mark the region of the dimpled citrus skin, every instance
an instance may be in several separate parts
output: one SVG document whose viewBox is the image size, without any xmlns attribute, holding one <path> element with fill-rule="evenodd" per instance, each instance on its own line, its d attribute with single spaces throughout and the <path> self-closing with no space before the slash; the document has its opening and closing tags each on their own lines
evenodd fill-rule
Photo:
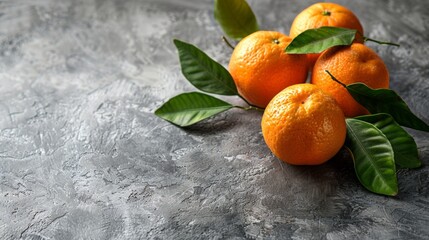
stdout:
<svg viewBox="0 0 429 240">
<path fill-rule="evenodd" d="M 322 54 L 316 62 L 313 68 L 311 79 L 311 83 L 316 85 L 324 91 L 334 97 L 343 111 L 346 117 L 353 117 L 361 115 L 368 114 L 368 110 L 355 101 L 345 88 L 338 83 L 332 80 L 330 76 L 324 71 L 327 70 L 341 82 L 347 85 L 352 83 L 361 82 L 374 89 L 381 88 L 389 88 L 389 72 L 383 61 L 371 48 L 359 43 L 354 43 L 350 46 L 340 47 L 336 47 L 329 49 Z"/>
<path fill-rule="evenodd" d="M 278 158 L 287 163 L 295 165 L 316 165 L 324 163 L 333 157 L 340 149 L 344 143 L 346 135 L 346 129 L 345 118 L 341 110 L 334 99 L 312 84 L 299 84 L 288 87 L 275 96 L 265 109 L 261 124 L 263 136 L 266 143 L 269 148 Z"/>
<path fill-rule="evenodd" d="M 362 25 L 356 15 L 350 10 L 345 7 L 338 4 L 332 3 L 323 3 L 316 3 L 312 5 L 305 9 L 296 16 L 291 26 L 289 36 L 293 38 L 297 36 L 304 31 L 309 29 L 318 28 L 324 26 L 340 27 L 345 28 L 354 29 L 358 31 L 356 35 L 356 42 L 363 43 L 363 38 L 364 34 Z M 308 54 L 309 63 L 311 67 L 320 55 L 321 54 Z"/>
<path fill-rule="evenodd" d="M 264 108 L 276 94 L 285 88 L 291 85 L 305 82 L 307 75 L 307 59 L 305 55 L 293 55 L 285 53 L 285 49 L 291 41 L 291 38 L 279 32 L 269 31 L 258 31 L 242 39 L 235 48 L 230 59 L 229 66 L 229 71 L 233 78 L 239 92 L 247 101 L 256 106 Z"/>
</svg>

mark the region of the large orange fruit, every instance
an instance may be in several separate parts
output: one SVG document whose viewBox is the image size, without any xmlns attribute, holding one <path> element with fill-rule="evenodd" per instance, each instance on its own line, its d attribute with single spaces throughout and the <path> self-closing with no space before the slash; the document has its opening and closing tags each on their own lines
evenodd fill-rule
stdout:
<svg viewBox="0 0 429 240">
<path fill-rule="evenodd" d="M 356 29 L 358 32 L 356 35 L 356 41 L 363 43 L 363 28 L 359 20 L 353 12 L 345 7 L 338 4 L 332 3 L 327 3 L 323 2 L 314 4 L 305 9 L 296 16 L 291 26 L 290 32 L 289 36 L 293 38 L 306 30 L 320 27 L 325 26 L 340 27 L 352 29 Z M 320 54 L 308 54 L 309 62 L 310 66 L 314 65 L 314 63 L 317 59 Z"/>
<path fill-rule="evenodd" d="M 282 91 L 274 97 L 265 109 L 261 123 L 263 136 L 266 143 L 275 156 L 287 163 L 295 165 L 316 165 L 324 163 L 334 156 L 340 149 L 344 143 L 346 135 L 346 129 L 345 118 L 342 111 L 334 99 L 316 86 L 307 83 L 290 86 Z"/>
<path fill-rule="evenodd" d="M 307 59 L 305 55 L 294 55 L 285 53 L 285 49 L 291 41 L 291 38 L 281 33 L 272 31 L 258 31 L 242 39 L 235 48 L 230 59 L 229 66 L 229 70 L 240 94 L 244 98 L 253 105 L 264 108 L 276 94 L 285 88 L 291 85 L 305 82 L 307 75 Z"/>
<path fill-rule="evenodd" d="M 383 61 L 371 48 L 359 43 L 354 43 L 350 46 L 343 46 L 330 48 L 323 53 L 316 62 L 314 66 L 311 78 L 311 82 L 319 87 L 324 91 L 334 97 L 343 111 L 346 117 L 353 117 L 370 113 L 366 109 L 354 100 L 354 99 L 342 85 L 332 80 L 330 76 L 324 71 L 327 70 L 341 82 L 347 85 L 352 83 L 361 82 L 374 89 L 381 88 L 389 88 L 389 75 L 388 70 Z"/>
</svg>

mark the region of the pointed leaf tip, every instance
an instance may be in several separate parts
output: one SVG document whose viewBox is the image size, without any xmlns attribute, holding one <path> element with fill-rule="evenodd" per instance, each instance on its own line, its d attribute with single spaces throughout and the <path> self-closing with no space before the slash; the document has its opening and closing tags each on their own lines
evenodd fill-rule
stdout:
<svg viewBox="0 0 429 240">
<path fill-rule="evenodd" d="M 214 16 L 217 21 L 227 36 L 234 39 L 239 40 L 254 32 L 255 32 L 259 29 L 256 17 L 249 5 L 245 0 L 215 0 L 214 5 Z"/>
<path fill-rule="evenodd" d="M 222 112 L 234 107 L 228 103 L 209 95 L 197 92 L 191 92 L 187 93 L 180 94 L 172 98 L 165 103 L 159 108 L 155 111 L 155 115 L 176 125 L 183 127 L 189 126 L 196 123 Z"/>
<path fill-rule="evenodd" d="M 346 87 L 347 90 L 353 98 L 370 112 L 374 114 L 377 113 L 386 113 L 392 116 L 399 125 L 422 131 L 429 132 L 429 125 L 415 115 L 410 109 L 403 99 L 394 91 L 390 89 L 381 88 L 379 89 L 372 89 L 365 84 L 360 82 L 350 84 L 346 86 L 328 71 L 324 71 L 329 74 L 333 81 L 335 81 Z"/>
<path fill-rule="evenodd" d="M 205 92 L 223 95 L 238 95 L 238 92 L 232 77 L 228 71 L 220 64 L 211 58 L 201 50 L 191 44 L 175 39 L 174 43 L 178 49 L 182 72 L 186 79 L 194 86 L 200 90 Z"/>
<path fill-rule="evenodd" d="M 375 193 L 391 196 L 395 196 L 398 192 L 398 188 L 394 158 L 394 154 L 390 143 L 384 134 L 372 124 L 356 119 L 346 119 L 347 129 L 348 146 L 353 154 L 354 163 L 356 175 L 363 186 L 369 190 Z"/>
<path fill-rule="evenodd" d="M 386 113 L 390 114 L 399 125 L 411 128 L 422 131 L 429 132 L 429 125 L 415 115 L 401 97 L 394 91 L 390 89 L 373 89 L 362 83 L 352 83 L 354 84 L 347 85 L 347 89 L 354 99 L 358 102 L 363 106 L 368 109 L 368 111 L 374 114 L 377 113 Z"/>
<path fill-rule="evenodd" d="M 303 32 L 294 38 L 290 44 L 285 49 L 286 53 L 293 54 L 298 54 L 319 53 L 329 48 L 334 46 L 345 45 L 351 45 L 355 37 L 357 31 L 353 29 L 342 28 L 334 27 L 326 27 L 322 27 L 313 29 L 309 29 Z"/>
</svg>

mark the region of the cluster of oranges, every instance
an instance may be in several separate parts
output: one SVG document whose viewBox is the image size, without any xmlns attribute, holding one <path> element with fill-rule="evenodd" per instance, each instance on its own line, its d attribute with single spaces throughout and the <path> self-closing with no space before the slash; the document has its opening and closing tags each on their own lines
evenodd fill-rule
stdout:
<svg viewBox="0 0 429 240">
<path fill-rule="evenodd" d="M 261 125 L 264 139 L 271 151 L 280 159 L 290 164 L 305 165 L 314 165 L 324 163 L 335 155 L 343 145 L 346 137 L 346 129 L 345 118 L 358 116 L 369 113 L 364 107 L 357 103 L 344 87 L 331 79 L 326 70 L 333 74 L 336 78 L 346 85 L 357 82 L 362 82 L 372 88 L 389 88 L 389 73 L 382 59 L 371 49 L 363 44 L 363 29 L 360 22 L 353 12 L 342 6 L 332 3 L 317 3 L 300 12 L 294 20 L 288 36 L 278 32 L 268 31 L 258 31 L 242 39 L 235 48 L 230 59 L 229 70 L 235 82 L 239 92 L 249 103 L 265 109 Z M 308 29 L 322 27 L 327 26 L 348 28 L 357 30 L 354 43 L 349 46 L 341 46 L 333 47 L 319 54 L 286 54 L 285 49 L 295 36 Z M 310 72 L 310 83 L 305 83 Z"/>
</svg>

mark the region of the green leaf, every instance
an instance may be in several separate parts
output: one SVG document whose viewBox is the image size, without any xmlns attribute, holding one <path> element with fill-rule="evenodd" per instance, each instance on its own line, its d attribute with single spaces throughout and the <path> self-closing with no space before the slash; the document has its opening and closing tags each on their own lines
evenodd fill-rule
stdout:
<svg viewBox="0 0 429 240">
<path fill-rule="evenodd" d="M 215 0 L 214 5 L 214 16 L 227 36 L 234 39 L 238 40 L 243 38 L 252 33 L 258 31 L 259 27 L 255 16 L 252 10 L 248 4 L 245 0 Z"/>
<path fill-rule="evenodd" d="M 333 80 L 337 82 L 346 88 L 353 98 L 363 106 L 370 112 L 374 114 L 377 113 L 387 113 L 391 115 L 399 125 L 427 132 L 429 132 L 429 126 L 423 121 L 411 112 L 411 111 L 407 105 L 397 93 L 392 90 L 388 89 L 371 89 L 366 85 L 362 83 L 354 83 L 347 86 L 334 77 L 329 71 L 324 70 L 329 74 Z"/>
<path fill-rule="evenodd" d="M 395 164 L 394 159 L 394 155 L 391 144 L 384 134 L 372 124 L 356 119 L 346 119 L 347 129 L 347 145 L 353 153 L 355 170 L 357 176 L 362 185 L 369 190 L 375 193 L 393 196 L 398 193 L 398 189 Z"/>
<path fill-rule="evenodd" d="M 429 126 L 419 118 L 413 114 L 407 105 L 397 93 L 392 90 L 388 89 L 372 89 L 362 83 L 355 83 L 347 86 L 347 89 L 353 97 L 357 101 L 366 108 L 372 113 L 387 113 L 391 115 L 395 120 L 400 125 L 422 131 L 429 132 Z"/>
<path fill-rule="evenodd" d="M 223 95 L 238 95 L 237 89 L 231 75 L 223 66 L 212 59 L 199 49 L 192 45 L 176 39 L 175 38 L 174 43 L 178 49 L 182 72 L 188 81 L 194 86 L 200 90 L 205 92 Z"/>
<path fill-rule="evenodd" d="M 286 47 L 285 51 L 290 54 L 300 54 L 315 53 L 319 53 L 331 47 L 341 45 L 348 45 L 352 44 L 353 40 L 357 31 L 352 29 L 341 28 L 335 27 L 326 27 L 322 27 L 314 29 L 309 29 L 303 32 L 294 38 L 290 44 Z"/>
<path fill-rule="evenodd" d="M 233 107 L 232 105 L 228 103 L 216 98 L 209 95 L 197 92 L 193 92 L 189 93 L 184 93 L 176 96 L 172 98 L 165 103 L 159 108 L 155 111 L 155 115 L 168 121 L 179 126 L 183 127 L 191 125 L 217 114 L 227 110 Z"/>
<path fill-rule="evenodd" d="M 360 116 L 355 118 L 372 124 L 380 130 L 387 138 L 392 146 L 394 153 L 394 157 L 396 165 L 403 168 L 417 168 L 421 166 L 421 161 L 419 160 L 417 146 L 412 136 L 405 131 L 401 126 L 396 123 L 392 117 L 389 114 L 382 113 L 378 114 Z"/>
</svg>

